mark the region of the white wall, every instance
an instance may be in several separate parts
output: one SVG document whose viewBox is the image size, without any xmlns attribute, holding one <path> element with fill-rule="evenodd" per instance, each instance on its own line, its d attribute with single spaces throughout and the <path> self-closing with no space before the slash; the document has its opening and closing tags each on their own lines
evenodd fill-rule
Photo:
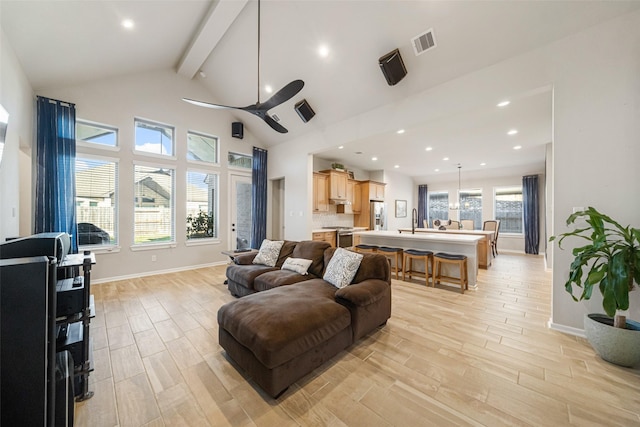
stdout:
<svg viewBox="0 0 640 427">
<path fill-rule="evenodd" d="M 417 207 L 417 196 L 414 200 L 413 182 L 412 178 L 406 175 L 393 171 L 386 171 L 385 169 L 383 180 L 386 184 L 385 189 L 385 199 L 387 206 L 387 230 L 396 230 L 399 228 L 411 228 L 412 209 Z M 398 218 L 395 215 L 395 204 L 396 200 L 403 200 L 407 202 L 407 208 L 406 217 Z"/>
<path fill-rule="evenodd" d="M 270 174 L 286 173 L 296 183 L 286 189 L 291 210 L 299 208 L 311 212 L 311 162 L 303 161 L 309 154 L 340 145 L 348 144 L 351 140 L 392 130 L 393 124 L 384 118 L 402 114 L 409 124 L 447 113 L 461 103 L 472 109 L 466 97 L 467 88 L 479 88 L 488 96 L 498 97 L 542 87 L 554 87 L 553 144 L 553 215 L 554 233 L 565 231 L 563 225 L 573 206 L 595 206 L 626 223 L 640 224 L 640 198 L 635 197 L 640 179 L 639 109 L 640 103 L 640 59 L 637 48 L 640 44 L 640 13 L 636 11 L 578 34 L 494 65 L 407 98 L 400 103 L 384 106 L 272 148 L 270 152 Z M 598 296 L 590 303 L 574 303 L 564 290 L 563 286 L 571 259 L 571 250 L 554 250 L 553 296 L 552 324 L 582 329 L 582 320 L 584 312 L 601 311 Z M 311 222 L 286 216 L 288 234 L 293 237 L 309 235 Z M 633 292 L 630 317 L 640 321 L 640 292 Z"/>
<path fill-rule="evenodd" d="M 20 195 L 29 195 L 31 183 L 30 172 L 30 158 L 23 153 L 30 153 L 31 142 L 33 137 L 34 115 L 34 94 L 25 74 L 11 46 L 8 42 L 5 35 L 0 28 L 0 103 L 10 114 L 2 161 L 0 161 L 0 241 L 4 241 L 8 237 L 15 237 L 28 234 L 31 229 L 31 209 L 30 197 Z"/>
<path fill-rule="evenodd" d="M 253 145 L 260 146 L 250 133 L 251 126 L 260 124 L 249 117 L 245 123 L 244 140 L 231 138 L 231 124 L 235 119 L 229 112 L 196 107 L 181 100 L 182 97 L 201 99 L 206 88 L 196 80 L 190 80 L 178 75 L 172 70 L 165 70 L 96 81 L 63 88 L 50 88 L 39 91 L 40 95 L 75 103 L 77 118 L 118 127 L 120 150 L 116 153 L 95 149 L 83 149 L 91 153 L 120 158 L 119 171 L 119 239 L 120 253 L 98 253 L 93 275 L 98 279 L 126 276 L 209 264 L 228 260 L 220 252 L 229 248 L 229 210 L 228 206 L 230 170 L 226 165 L 228 151 L 251 154 Z M 132 251 L 134 226 L 133 160 L 162 163 L 161 159 L 151 159 L 134 153 L 134 116 L 175 126 L 177 161 L 165 163 L 176 168 L 176 245 L 172 248 Z M 220 166 L 215 169 L 220 175 L 219 216 L 219 239 L 215 244 L 186 246 L 186 194 L 181 189 L 186 187 L 186 134 L 189 129 L 220 137 Z M 151 261 L 152 255 L 156 256 L 157 261 Z"/>
</svg>

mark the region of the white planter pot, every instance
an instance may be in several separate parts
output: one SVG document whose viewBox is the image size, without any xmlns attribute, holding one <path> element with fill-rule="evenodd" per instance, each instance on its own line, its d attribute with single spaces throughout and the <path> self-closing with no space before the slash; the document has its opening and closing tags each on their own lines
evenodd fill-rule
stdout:
<svg viewBox="0 0 640 427">
<path fill-rule="evenodd" d="M 613 319 L 603 314 L 589 314 L 584 317 L 585 333 L 588 340 L 594 349 L 600 356 L 604 360 L 621 366 L 630 367 L 640 365 L 640 323 L 631 320 L 627 320 L 627 329 L 617 328 L 613 327 Z"/>
</svg>

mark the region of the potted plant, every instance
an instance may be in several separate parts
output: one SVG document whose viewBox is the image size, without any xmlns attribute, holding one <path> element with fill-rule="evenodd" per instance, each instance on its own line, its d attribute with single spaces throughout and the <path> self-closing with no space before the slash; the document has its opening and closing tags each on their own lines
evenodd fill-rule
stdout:
<svg viewBox="0 0 640 427">
<path fill-rule="evenodd" d="M 567 218 L 567 225 L 572 225 L 578 220 L 585 221 L 588 225 L 550 238 L 550 242 L 559 237 L 558 244 L 561 249 L 563 240 L 568 237 L 576 237 L 585 241 L 586 245 L 573 248 L 574 259 L 570 266 L 569 277 L 565 284 L 565 288 L 575 301 L 587 300 L 591 298 L 594 286 L 598 287 L 603 297 L 603 308 L 607 315 L 599 314 L 589 314 L 585 316 L 585 334 L 590 343 L 602 358 L 610 362 L 624 366 L 633 366 L 640 363 L 640 323 L 628 320 L 622 312 L 629 309 L 629 294 L 640 281 L 640 229 L 622 226 L 611 218 L 590 207 L 588 209 L 574 213 Z M 583 289 L 578 298 L 574 294 L 574 285 Z"/>
</svg>

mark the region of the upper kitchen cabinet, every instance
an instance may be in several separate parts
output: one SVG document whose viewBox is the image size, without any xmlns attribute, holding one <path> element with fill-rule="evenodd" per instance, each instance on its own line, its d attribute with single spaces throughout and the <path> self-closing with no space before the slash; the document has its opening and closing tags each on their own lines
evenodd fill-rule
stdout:
<svg viewBox="0 0 640 427">
<path fill-rule="evenodd" d="M 387 184 L 372 181 L 365 182 L 368 193 L 368 200 L 384 201 L 385 193 L 385 185 Z"/>
<path fill-rule="evenodd" d="M 313 172 L 313 212 L 329 212 L 329 199 L 328 182 L 329 176 L 325 174 Z"/>
<path fill-rule="evenodd" d="M 320 171 L 329 175 L 329 199 L 332 200 L 347 201 L 347 187 L 348 175 L 346 172 L 342 172 L 331 170 Z"/>
<path fill-rule="evenodd" d="M 349 179 L 347 183 L 347 197 L 350 202 L 351 212 L 358 215 L 361 211 L 362 201 L 362 188 L 359 182 L 354 180 Z"/>
</svg>

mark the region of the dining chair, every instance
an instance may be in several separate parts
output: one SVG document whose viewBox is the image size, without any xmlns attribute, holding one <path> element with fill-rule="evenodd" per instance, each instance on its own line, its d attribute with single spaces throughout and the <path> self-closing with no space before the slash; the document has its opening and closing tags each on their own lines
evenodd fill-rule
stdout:
<svg viewBox="0 0 640 427">
<path fill-rule="evenodd" d="M 492 237 L 491 244 L 492 254 L 494 257 L 498 255 L 497 248 L 497 242 L 498 238 L 500 221 L 498 220 L 488 220 L 483 222 L 483 230 L 488 231 L 493 231 L 494 233 Z"/>
<path fill-rule="evenodd" d="M 450 220 L 448 225 L 444 226 L 448 229 L 452 229 L 456 230 L 460 229 L 460 221 Z"/>
<path fill-rule="evenodd" d="M 461 220 L 461 225 L 463 230 L 473 230 L 474 228 L 474 221 L 472 220 Z"/>
</svg>

